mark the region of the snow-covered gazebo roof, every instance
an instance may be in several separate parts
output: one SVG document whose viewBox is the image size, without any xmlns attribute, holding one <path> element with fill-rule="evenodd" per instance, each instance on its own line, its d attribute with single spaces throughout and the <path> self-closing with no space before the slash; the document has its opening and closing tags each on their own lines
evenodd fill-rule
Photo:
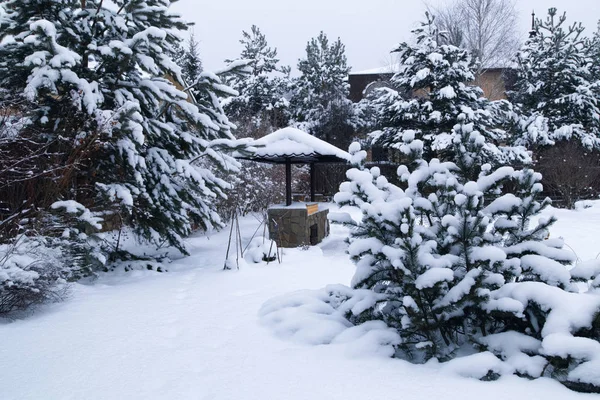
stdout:
<svg viewBox="0 0 600 400">
<path fill-rule="evenodd" d="M 349 161 L 350 157 L 349 153 L 338 148 L 305 132 L 295 128 L 288 127 L 276 131 L 263 137 L 249 142 L 244 150 L 235 153 L 234 156 L 240 159 L 246 159 L 261 162 L 284 164 L 289 163 L 293 164 L 304 163 L 310 164 L 319 163 L 329 163 L 336 162 L 345 163 Z"/>
<path fill-rule="evenodd" d="M 286 164 L 286 205 L 290 207 L 292 203 L 291 184 L 291 164 L 311 164 L 311 201 L 315 201 L 315 173 L 314 164 L 321 163 L 348 163 L 350 159 L 350 154 L 330 144 L 296 128 L 287 127 L 274 132 L 261 138 L 249 141 L 244 149 L 234 153 L 235 158 L 267 163 Z"/>
</svg>

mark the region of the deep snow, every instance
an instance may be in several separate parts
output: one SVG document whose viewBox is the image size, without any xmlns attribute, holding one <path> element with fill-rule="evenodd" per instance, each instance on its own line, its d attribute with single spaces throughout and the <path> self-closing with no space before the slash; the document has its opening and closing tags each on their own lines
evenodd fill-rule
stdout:
<svg viewBox="0 0 600 400">
<path fill-rule="evenodd" d="M 2 376 L 0 399 L 287 399 L 370 399 L 381 398 L 426 399 L 596 399 L 597 395 L 575 393 L 548 379 L 530 381 L 510 376 L 495 382 L 485 382 L 459 377 L 435 365 L 415 365 L 399 360 L 357 354 L 351 343 L 315 346 L 280 339 L 261 323 L 257 314 L 263 304 L 274 297 L 301 289 L 316 289 L 335 283 L 349 284 L 355 269 L 344 252 L 345 227 L 333 226 L 331 236 L 317 248 L 285 250 L 283 263 L 241 265 L 241 270 L 223 271 L 228 229 L 209 237 L 198 235 L 187 240 L 192 255 L 168 265 L 168 274 L 143 271 L 106 274 L 90 285 L 75 284 L 68 301 L 48 306 L 23 320 L 0 322 L 0 369 Z M 560 219 L 552 230 L 552 236 L 562 236 L 582 260 L 595 258 L 600 251 L 600 201 L 591 208 L 578 211 L 550 210 Z M 252 216 L 240 221 L 245 244 L 259 224 Z"/>
</svg>

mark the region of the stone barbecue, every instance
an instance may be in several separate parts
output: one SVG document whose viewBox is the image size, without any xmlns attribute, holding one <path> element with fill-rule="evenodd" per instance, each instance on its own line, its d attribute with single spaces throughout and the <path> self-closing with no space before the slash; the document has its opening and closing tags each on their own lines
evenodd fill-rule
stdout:
<svg viewBox="0 0 600 400">
<path fill-rule="evenodd" d="M 268 209 L 268 224 L 270 239 L 275 241 L 279 247 L 290 248 L 308 245 L 315 245 L 321 242 L 329 233 L 328 209 L 318 204 L 293 203 L 291 206 L 273 206 Z"/>
</svg>

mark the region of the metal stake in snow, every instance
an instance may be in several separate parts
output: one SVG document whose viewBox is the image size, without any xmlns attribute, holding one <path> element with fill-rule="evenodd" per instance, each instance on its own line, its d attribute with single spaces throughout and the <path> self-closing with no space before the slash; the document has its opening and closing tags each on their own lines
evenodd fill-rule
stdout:
<svg viewBox="0 0 600 400">
<path fill-rule="evenodd" d="M 226 254 L 226 259 L 224 265 L 224 270 L 231 270 L 233 261 L 229 259 L 229 254 L 231 246 L 232 238 L 234 229 L 234 225 L 236 231 L 233 240 L 235 241 L 236 251 L 236 256 L 235 261 L 237 269 L 239 270 L 239 263 L 240 255 L 243 259 L 244 248 L 242 247 L 241 232 L 239 225 L 239 220 L 237 210 L 233 210 L 231 218 L 231 225 Z"/>
</svg>

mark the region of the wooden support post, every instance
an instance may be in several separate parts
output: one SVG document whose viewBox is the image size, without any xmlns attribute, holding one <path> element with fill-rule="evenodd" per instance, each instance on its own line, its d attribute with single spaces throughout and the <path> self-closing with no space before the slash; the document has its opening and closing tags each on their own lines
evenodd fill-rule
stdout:
<svg viewBox="0 0 600 400">
<path fill-rule="evenodd" d="M 315 195 L 316 175 L 315 164 L 311 162 L 310 167 L 310 200 L 311 202 L 315 202 Z"/>
<path fill-rule="evenodd" d="M 292 203 L 292 199 L 291 178 L 291 160 L 287 158 L 286 163 L 286 206 L 290 206 Z"/>
</svg>

